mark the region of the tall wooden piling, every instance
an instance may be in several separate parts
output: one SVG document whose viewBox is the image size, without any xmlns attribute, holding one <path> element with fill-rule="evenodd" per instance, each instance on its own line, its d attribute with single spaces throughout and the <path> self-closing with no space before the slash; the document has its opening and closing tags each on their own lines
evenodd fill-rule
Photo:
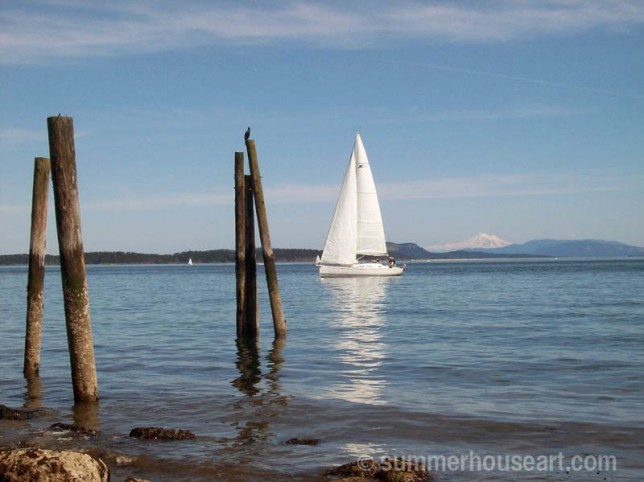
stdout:
<svg viewBox="0 0 644 482">
<path fill-rule="evenodd" d="M 250 175 L 245 175 L 246 201 L 246 224 L 245 228 L 246 292 L 245 298 L 246 306 L 246 324 L 244 332 L 245 337 L 256 338 L 259 336 L 259 328 L 257 278 L 257 271 L 255 233 L 254 193 L 252 187 L 252 180 Z"/>
<path fill-rule="evenodd" d="M 256 148 L 254 140 L 246 139 L 246 145 L 249 161 L 252 180 L 252 185 L 257 214 L 258 225 L 263 255 L 267 283 L 276 339 L 286 335 L 286 323 L 284 318 L 280 292 L 278 283 L 275 263 L 273 251 L 271 245 L 267 216 Z"/>
<path fill-rule="evenodd" d="M 45 270 L 46 234 L 47 217 L 50 171 L 50 162 L 48 158 L 36 157 L 34 164 L 34 173 L 32 199 L 31 226 L 27 294 L 27 314 L 23 374 L 28 380 L 39 376 L 41 344 L 42 337 L 43 297 Z"/>
<path fill-rule="evenodd" d="M 236 314 L 237 338 L 257 338 L 259 333 L 258 316 L 255 239 L 254 218 L 254 207 L 252 187 L 252 181 L 250 176 L 244 174 L 244 156 L 242 152 L 235 152 L 235 200 L 236 266 L 236 287 L 237 309 Z"/>
<path fill-rule="evenodd" d="M 234 173 L 235 185 L 235 214 L 236 270 L 236 298 L 237 304 L 236 317 L 237 339 L 244 337 L 244 329 L 246 317 L 246 234 L 246 192 L 244 170 L 244 156 L 243 152 L 235 152 L 235 169 Z"/>
<path fill-rule="evenodd" d="M 60 116 L 48 118 L 48 132 L 56 218 L 67 333 L 71 367 L 74 398 L 76 402 L 88 402 L 97 401 L 99 397 L 89 307 L 89 300 L 85 269 L 84 250 L 82 240 L 75 154 L 73 126 L 73 118 Z"/>
</svg>

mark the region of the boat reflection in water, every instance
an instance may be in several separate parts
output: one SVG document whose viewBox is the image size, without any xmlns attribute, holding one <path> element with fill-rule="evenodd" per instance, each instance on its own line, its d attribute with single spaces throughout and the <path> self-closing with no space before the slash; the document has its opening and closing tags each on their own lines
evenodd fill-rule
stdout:
<svg viewBox="0 0 644 482">
<path fill-rule="evenodd" d="M 322 278 L 321 283 L 332 294 L 331 309 L 333 317 L 330 321 L 330 327 L 337 331 L 337 358 L 342 368 L 339 372 L 342 380 L 331 387 L 327 396 L 358 403 L 379 404 L 386 403 L 381 395 L 387 380 L 378 370 L 384 359 L 386 346 L 381 331 L 384 319 L 386 287 L 390 279 L 378 277 L 350 277 L 346 278 Z"/>
</svg>

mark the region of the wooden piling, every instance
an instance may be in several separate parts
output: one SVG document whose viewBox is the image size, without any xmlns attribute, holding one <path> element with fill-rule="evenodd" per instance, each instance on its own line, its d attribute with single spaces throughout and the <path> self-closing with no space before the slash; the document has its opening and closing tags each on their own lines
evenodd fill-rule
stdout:
<svg viewBox="0 0 644 482">
<path fill-rule="evenodd" d="M 60 116 L 47 118 L 48 124 L 49 144 L 59 250 L 68 343 L 71 367 L 74 398 L 75 402 L 90 402 L 97 401 L 99 397 L 91 326 L 83 244 L 82 240 L 75 154 L 73 126 L 73 118 Z"/>
<path fill-rule="evenodd" d="M 26 329 L 23 373 L 25 378 L 31 379 L 39 376 L 41 344 L 42 337 L 43 297 L 45 270 L 46 234 L 47 217 L 50 171 L 50 162 L 48 158 L 35 157 L 32 199 L 31 226 L 27 294 L 27 306 Z"/>
<path fill-rule="evenodd" d="M 245 228 L 246 292 L 245 298 L 246 308 L 246 319 L 245 323 L 244 336 L 251 338 L 257 338 L 259 335 L 258 296 L 257 285 L 257 271 L 255 233 L 254 193 L 252 187 L 252 180 L 250 175 L 245 175 L 246 201 L 246 224 Z"/>
<path fill-rule="evenodd" d="M 267 216 L 256 148 L 254 140 L 246 139 L 246 145 L 249 161 L 257 215 L 258 225 L 262 247 L 263 257 L 275 333 L 275 338 L 280 338 L 286 336 L 286 323 L 284 318 L 280 292 L 278 283 L 275 263 L 273 251 L 271 245 Z"/>
<path fill-rule="evenodd" d="M 246 317 L 246 302 L 245 298 L 246 294 L 246 235 L 245 231 L 246 227 L 246 192 L 244 172 L 244 156 L 243 152 L 235 152 L 235 219 L 236 263 L 236 299 L 237 303 L 236 318 L 237 337 L 238 339 L 244 336 L 244 328 Z"/>
</svg>

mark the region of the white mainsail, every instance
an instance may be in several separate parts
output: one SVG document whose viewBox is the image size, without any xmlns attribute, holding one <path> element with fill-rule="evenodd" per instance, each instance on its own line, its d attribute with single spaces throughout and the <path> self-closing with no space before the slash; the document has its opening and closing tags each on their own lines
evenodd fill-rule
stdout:
<svg viewBox="0 0 644 482">
<path fill-rule="evenodd" d="M 348 167 L 346 171 L 334 214 L 321 259 L 321 264 L 352 265 L 356 260 L 356 254 L 358 234 L 358 228 L 356 170 L 355 155 L 352 153 Z"/>
<path fill-rule="evenodd" d="M 357 262 L 357 255 L 367 255 L 382 256 L 387 254 L 383 223 L 376 190 L 368 160 L 360 135 L 357 133 L 349 164 L 347 169 L 321 259 L 322 264 L 350 266 Z"/>
</svg>

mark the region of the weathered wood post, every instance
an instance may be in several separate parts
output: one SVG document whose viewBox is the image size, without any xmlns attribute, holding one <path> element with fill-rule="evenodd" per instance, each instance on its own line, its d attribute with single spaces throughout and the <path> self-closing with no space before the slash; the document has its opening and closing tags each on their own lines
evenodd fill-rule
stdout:
<svg viewBox="0 0 644 482">
<path fill-rule="evenodd" d="M 75 402 L 91 402 L 99 399 L 90 315 L 80 217 L 73 126 L 73 118 L 60 116 L 47 118 L 51 165 L 62 282 L 67 333 L 74 397 Z"/>
<path fill-rule="evenodd" d="M 252 184 L 257 214 L 258 225 L 262 247 L 265 270 L 273 320 L 275 335 L 276 339 L 286 335 L 286 323 L 284 318 L 280 292 L 277 277 L 274 256 L 271 244 L 267 216 L 256 148 L 254 140 L 246 139 L 246 143 L 252 179 Z"/>
<path fill-rule="evenodd" d="M 242 152 L 235 152 L 235 192 L 236 258 L 237 335 L 237 339 L 246 338 L 257 338 L 259 333 L 258 316 L 255 239 L 253 191 L 251 177 L 244 174 L 244 156 Z"/>
<path fill-rule="evenodd" d="M 34 171 L 32 201 L 31 226 L 27 294 L 27 314 L 23 374 L 28 379 L 39 377 L 41 343 L 42 337 L 43 297 L 45 270 L 46 232 L 50 171 L 50 162 L 48 158 L 36 157 L 34 164 Z"/>
<path fill-rule="evenodd" d="M 255 338 L 259 337 L 259 328 L 257 278 L 257 271 L 255 233 L 254 196 L 252 186 L 252 180 L 250 175 L 245 175 L 246 201 L 246 208 L 245 245 L 246 253 L 245 257 L 246 263 L 246 293 L 245 297 L 246 305 L 246 321 L 245 336 Z"/>
<path fill-rule="evenodd" d="M 246 192 L 244 170 L 244 156 L 243 152 L 235 152 L 235 230 L 236 252 L 236 299 L 237 303 L 236 316 L 236 330 L 238 339 L 244 336 L 244 328 L 246 317 L 246 249 Z"/>
</svg>

